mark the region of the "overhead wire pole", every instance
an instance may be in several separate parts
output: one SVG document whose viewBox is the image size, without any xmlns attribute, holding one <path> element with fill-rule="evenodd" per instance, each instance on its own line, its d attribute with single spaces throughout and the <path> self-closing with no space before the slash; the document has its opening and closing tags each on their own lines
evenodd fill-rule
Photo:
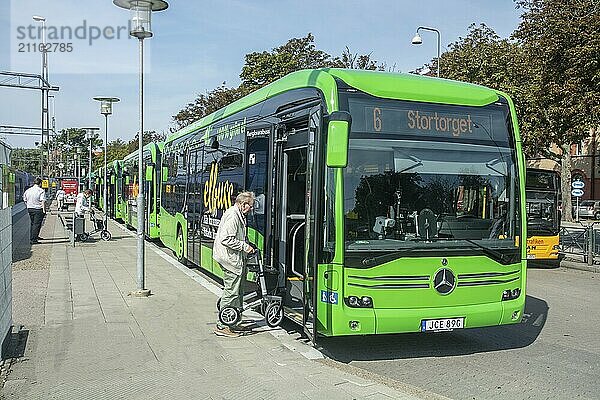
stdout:
<svg viewBox="0 0 600 400">
<path fill-rule="evenodd" d="M 48 97 L 49 93 L 47 88 L 42 87 L 41 98 L 41 125 L 42 129 L 41 136 L 41 148 L 44 153 L 44 140 L 46 140 L 46 147 L 45 154 L 46 168 L 45 172 L 49 175 L 50 169 L 50 160 L 49 115 L 49 109 L 48 105 L 49 101 Z M 42 78 L 47 82 L 49 78 L 48 69 L 48 56 L 46 38 L 47 34 L 46 27 L 46 21 L 45 17 L 39 16 L 33 16 L 33 20 L 42 23 L 42 29 L 43 33 L 42 42 L 43 47 L 40 52 L 42 57 Z M 42 160 L 40 175 L 44 175 L 44 163 Z"/>
<path fill-rule="evenodd" d="M 35 74 L 6 71 L 0 71 L 0 87 L 5 88 L 42 90 L 42 98 L 44 98 L 44 91 L 47 97 L 49 91 L 58 91 L 59 87 L 53 86 L 49 83 L 46 70 L 46 76 L 41 75 Z M 43 139 L 44 133 L 44 117 L 42 117 L 42 122 L 41 127 L 37 128 L 17 126 L 0 126 L 0 134 L 6 134 L 23 135 L 36 136 L 40 133 L 34 133 L 33 130 L 39 130 Z M 44 107 L 42 99 L 42 116 Z M 43 175 L 43 167 L 40 167 Z"/>
</svg>

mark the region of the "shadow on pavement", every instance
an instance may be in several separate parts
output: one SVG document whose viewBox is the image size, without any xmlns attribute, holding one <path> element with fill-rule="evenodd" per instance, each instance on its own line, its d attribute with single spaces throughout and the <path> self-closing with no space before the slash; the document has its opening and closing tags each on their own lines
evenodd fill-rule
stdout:
<svg viewBox="0 0 600 400">
<path fill-rule="evenodd" d="M 535 341 L 541 332 L 545 324 L 549 308 L 546 301 L 527 295 L 524 316 L 520 324 L 482 328 L 459 330 L 451 332 L 392 334 L 376 336 L 352 336 L 320 339 L 317 346 L 325 355 L 340 362 L 385 360 L 448 356 L 456 356 L 527 347 Z"/>
<path fill-rule="evenodd" d="M 31 258 L 32 253 L 31 249 L 32 247 L 29 240 L 29 235 L 30 219 L 26 209 L 25 209 L 12 216 L 12 249 L 13 263 Z"/>
<path fill-rule="evenodd" d="M 540 269 L 555 269 L 560 268 L 560 260 L 549 260 L 541 261 L 528 260 L 527 263 L 527 267 L 529 268 Z"/>
<path fill-rule="evenodd" d="M 13 331 L 8 333 L 2 350 L 3 359 L 17 358 L 24 357 L 27 343 L 29 335 L 29 330 L 23 329 L 22 325 L 17 332 Z"/>
</svg>

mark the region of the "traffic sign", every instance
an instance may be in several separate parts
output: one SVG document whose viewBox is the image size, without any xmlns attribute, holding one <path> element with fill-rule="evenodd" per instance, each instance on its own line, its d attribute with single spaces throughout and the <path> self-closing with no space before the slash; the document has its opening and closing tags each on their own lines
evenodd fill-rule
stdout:
<svg viewBox="0 0 600 400">
<path fill-rule="evenodd" d="M 580 189 L 576 188 L 571 191 L 572 196 L 576 197 L 580 197 L 583 196 L 584 192 L 582 189 Z"/>
<path fill-rule="evenodd" d="M 44 189 L 48 189 L 49 187 L 49 180 L 45 179 L 43 180 L 42 181 L 42 188 Z"/>
<path fill-rule="evenodd" d="M 583 181 L 579 180 L 576 180 L 572 182 L 571 186 L 575 189 L 583 189 L 585 187 L 585 183 Z"/>
</svg>

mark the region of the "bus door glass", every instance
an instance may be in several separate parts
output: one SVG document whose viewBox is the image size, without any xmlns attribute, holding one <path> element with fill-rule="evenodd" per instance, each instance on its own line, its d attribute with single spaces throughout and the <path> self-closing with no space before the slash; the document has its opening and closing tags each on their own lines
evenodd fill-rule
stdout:
<svg viewBox="0 0 600 400">
<path fill-rule="evenodd" d="M 202 149 L 195 149 L 190 152 L 189 164 L 187 209 L 188 231 L 188 258 L 197 265 L 200 265 L 201 237 L 202 200 Z"/>
<path fill-rule="evenodd" d="M 314 318 L 313 313 L 313 294 L 315 258 L 312 248 L 315 234 L 314 202 L 310 195 L 313 182 L 312 178 L 315 137 L 320 114 L 316 114 L 315 121 L 309 131 L 309 109 L 305 109 L 294 119 L 286 120 L 283 129 L 278 129 L 280 147 L 275 159 L 280 159 L 280 165 L 275 168 L 279 175 L 276 179 L 277 185 L 275 208 L 276 239 L 274 244 L 281 277 L 285 279 L 286 294 L 284 302 L 288 316 L 304 326 L 306 333 L 313 337 Z"/>
<path fill-rule="evenodd" d="M 317 246 L 321 241 L 323 228 L 317 228 L 319 218 L 319 206 L 322 201 L 323 185 L 322 172 L 324 168 L 324 159 L 319 143 L 321 132 L 321 118 L 322 114 L 320 105 L 312 108 L 309 115 L 306 160 L 306 183 L 303 198 L 305 205 L 305 223 L 303 264 L 305 265 L 305 278 L 303 282 L 304 304 L 303 303 L 304 315 L 303 325 L 306 334 L 314 340 L 316 331 L 314 307 L 315 301 L 315 286 L 317 286 Z"/>
</svg>

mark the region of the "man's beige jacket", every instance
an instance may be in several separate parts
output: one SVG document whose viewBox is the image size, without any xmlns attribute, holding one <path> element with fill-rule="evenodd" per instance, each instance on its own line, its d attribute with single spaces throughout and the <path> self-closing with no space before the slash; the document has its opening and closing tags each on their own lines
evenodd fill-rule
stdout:
<svg viewBox="0 0 600 400">
<path fill-rule="evenodd" d="M 237 274 L 241 274 L 246 261 L 246 253 L 244 250 L 247 245 L 245 240 L 246 236 L 246 226 L 245 219 L 236 204 L 223 213 L 216 235 L 213 248 L 213 259 L 219 263 L 222 268 Z"/>
</svg>

